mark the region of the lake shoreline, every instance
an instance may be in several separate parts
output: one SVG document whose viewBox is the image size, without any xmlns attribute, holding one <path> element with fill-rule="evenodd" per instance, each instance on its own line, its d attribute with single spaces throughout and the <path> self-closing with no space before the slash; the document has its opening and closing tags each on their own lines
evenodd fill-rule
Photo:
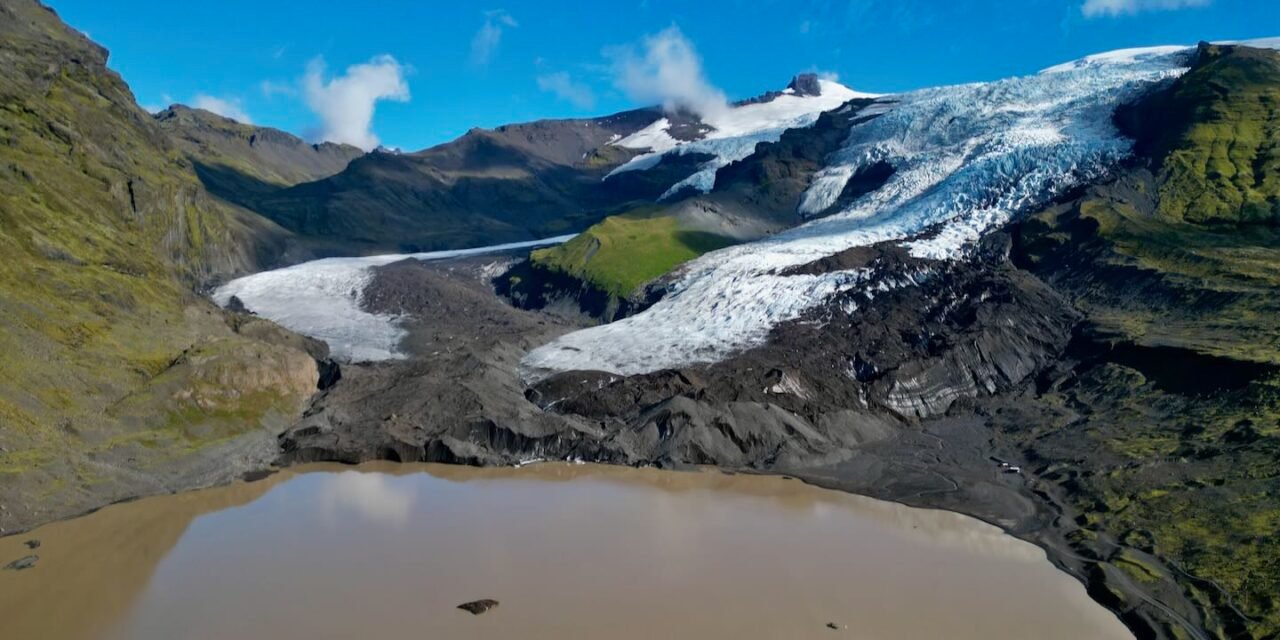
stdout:
<svg viewBox="0 0 1280 640">
<path fill-rule="evenodd" d="M 732 479 L 734 475 L 760 478 L 771 482 L 780 477 L 793 480 L 798 487 L 784 491 L 788 494 L 816 496 L 821 504 L 831 499 L 832 504 L 843 504 L 842 495 L 886 503 L 884 508 L 889 509 L 889 503 L 904 504 L 896 501 L 884 501 L 852 492 L 820 486 L 801 476 L 776 473 L 762 473 L 750 470 L 728 470 L 711 467 L 686 467 L 678 469 L 635 469 L 633 473 L 613 465 L 590 465 L 574 464 L 566 466 L 563 462 L 549 461 L 545 464 L 532 465 L 539 468 L 525 470 L 537 476 L 544 476 L 549 473 L 565 482 L 570 491 L 578 485 L 578 480 L 602 479 L 611 481 L 616 473 L 623 474 L 618 478 L 641 478 L 641 485 L 653 482 L 657 486 L 681 487 L 686 486 L 706 488 L 723 485 L 737 487 L 761 486 L 770 495 L 784 485 L 757 483 L 746 478 Z M 446 480 L 461 479 L 488 481 L 508 481 L 519 480 L 524 472 L 509 468 L 470 468 L 458 465 L 423 467 L 417 463 L 397 464 L 382 462 L 359 465 L 326 464 L 295 467 L 273 468 L 265 475 L 252 481 L 236 483 L 242 487 L 229 491 L 214 489 L 216 494 L 224 494 L 233 498 L 219 498 L 219 502 L 228 502 L 222 508 L 246 504 L 245 495 L 251 502 L 280 484 L 313 472 L 345 474 L 346 470 L 400 477 L 425 473 Z M 796 526 L 813 526 L 802 511 L 794 516 L 783 516 L 781 523 L 784 527 L 794 519 Z M 179 497 L 186 496 L 182 504 L 196 504 L 206 499 L 194 491 L 180 493 Z M 991 526 L 991 535 L 1007 535 L 1008 531 L 994 523 L 984 522 L 985 526 Z M 913 509 L 922 509 L 926 511 L 956 513 L 952 511 L 907 505 Z M 51 534 L 47 542 L 53 542 L 51 550 L 60 546 L 56 535 Z M 116 512 L 109 517 L 120 519 L 122 512 Z M 821 498 L 825 491 L 832 491 L 829 498 Z M 707 474 L 697 480 L 692 475 Z M 801 490 L 800 485 L 816 487 Z M 1021 536 L 1010 536 L 1026 542 Z M 797 529 L 798 533 L 808 529 Z M 33 570 L 41 571 L 37 565 Z M 715 478 L 722 476 L 724 481 Z"/>
<path fill-rule="evenodd" d="M 751 475 L 789 479 L 822 489 L 904 505 L 909 507 L 949 512 L 972 518 L 997 528 L 1007 535 L 1036 546 L 1044 552 L 1048 561 L 1058 570 L 1067 574 L 1084 586 L 1091 599 L 1115 616 L 1137 637 L 1153 631 L 1140 617 L 1135 619 L 1129 608 L 1117 608 L 1112 601 L 1098 598 L 1098 588 L 1115 588 L 1124 589 L 1124 585 L 1100 584 L 1089 576 L 1089 570 L 1080 557 L 1070 552 L 1061 538 L 1061 528 L 1054 525 L 1052 519 L 1032 528 L 1023 523 L 1011 527 L 1008 520 L 994 515 L 1012 506 L 1007 496 L 996 497 L 991 501 L 962 502 L 938 497 L 942 494 L 905 495 L 864 485 L 860 479 L 849 477 L 839 478 L 800 469 L 763 470 L 712 466 L 707 468 L 721 473 Z M 275 480 L 274 476 L 309 463 L 296 463 L 281 466 L 268 465 L 234 477 L 212 482 L 195 483 L 177 490 L 138 494 L 98 506 L 73 515 L 35 523 L 21 530 L 4 532 L 0 539 L 22 535 L 49 524 L 82 518 L 106 508 L 156 496 L 176 495 L 223 487 L 237 483 L 254 484 Z M 702 468 L 683 465 L 647 465 L 636 467 L 625 465 L 630 468 L 649 468 L 671 473 L 696 473 Z M 341 466 L 356 469 L 369 463 L 334 463 Z M 585 462 L 591 464 L 610 464 L 587 461 L 561 461 L 547 460 L 533 464 L 564 462 Z M 517 468 L 521 465 L 513 465 L 505 468 Z M 408 466 L 421 463 L 404 463 Z"/>
</svg>

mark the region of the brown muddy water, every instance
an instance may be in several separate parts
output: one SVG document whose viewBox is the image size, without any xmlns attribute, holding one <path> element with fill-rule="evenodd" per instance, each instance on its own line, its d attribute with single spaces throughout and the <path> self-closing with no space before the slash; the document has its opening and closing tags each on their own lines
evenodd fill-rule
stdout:
<svg viewBox="0 0 1280 640">
<path fill-rule="evenodd" d="M 262 481 L 132 502 L 0 540 L 0 565 L 32 553 L 40 556 L 34 569 L 0 571 L 0 638 L 66 640 L 405 638 L 727 638 L 984 639 L 1006 637 L 1070 640 L 1132 638 L 1115 617 L 1087 598 L 1083 586 L 1052 567 L 1041 550 L 976 520 L 948 512 L 917 509 L 816 488 L 782 478 L 557 464 L 501 469 L 382 464 L 353 467 L 314 465 L 283 472 Z M 477 618 L 455 606 L 483 598 L 498 599 L 500 606 Z M 22 544 L 32 537 L 42 542 L 33 552 Z"/>
</svg>

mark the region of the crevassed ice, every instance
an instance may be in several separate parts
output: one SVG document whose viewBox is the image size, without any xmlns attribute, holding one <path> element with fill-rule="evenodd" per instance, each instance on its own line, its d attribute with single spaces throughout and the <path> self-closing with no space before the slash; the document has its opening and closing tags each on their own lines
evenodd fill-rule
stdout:
<svg viewBox="0 0 1280 640">
<path fill-rule="evenodd" d="M 668 134 L 669 120 L 664 117 L 643 129 L 614 143 L 622 147 L 651 150 L 614 169 L 605 179 L 622 172 L 651 169 L 659 163 L 665 155 L 707 154 L 715 157 L 701 165 L 694 174 L 670 187 L 659 199 L 664 199 L 689 186 L 704 193 L 712 189 L 717 169 L 750 156 L 759 142 L 776 142 L 787 129 L 807 127 L 813 124 L 821 113 L 838 107 L 851 99 L 878 97 L 874 94 L 857 92 L 834 81 L 820 80 L 820 96 L 799 96 L 785 93 L 768 102 L 738 106 L 704 117 L 704 123 L 714 128 L 701 140 L 685 142 L 677 140 Z"/>
<path fill-rule="evenodd" d="M 562 243 L 573 236 L 567 235 L 547 239 L 467 249 L 408 254 L 393 254 L 356 258 L 328 258 L 246 276 L 232 281 L 215 290 L 212 297 L 218 305 L 226 306 L 234 295 L 249 309 L 295 332 L 327 342 L 334 358 L 345 361 L 378 361 L 403 357 L 397 348 L 406 333 L 394 315 L 368 313 L 360 308 L 361 297 L 373 274 L 372 268 L 408 259 L 436 260 Z"/>
<path fill-rule="evenodd" d="M 862 278 L 855 272 L 783 277 L 776 272 L 854 247 L 889 240 L 904 240 L 914 255 L 941 259 L 958 257 L 981 234 L 1081 183 L 1097 179 L 1131 152 L 1131 143 L 1116 131 L 1110 119 L 1116 106 L 1161 81 L 1184 72 L 1188 50 L 1181 48 L 1092 57 L 1079 64 L 1061 65 L 1046 73 L 994 82 L 930 89 L 885 98 L 872 107 L 883 115 L 853 128 L 844 146 L 815 177 L 801 200 L 803 213 L 827 212 L 857 169 L 884 160 L 897 170 L 884 186 L 835 213 L 767 239 L 707 254 L 683 267 L 669 295 L 643 313 L 614 323 L 571 333 L 529 353 L 522 363 L 524 377 L 531 382 L 561 370 L 598 370 L 627 375 L 721 359 L 734 351 L 761 343 L 776 324 L 794 318 L 839 292 L 858 286 Z M 913 240 L 929 227 L 937 232 Z"/>
</svg>

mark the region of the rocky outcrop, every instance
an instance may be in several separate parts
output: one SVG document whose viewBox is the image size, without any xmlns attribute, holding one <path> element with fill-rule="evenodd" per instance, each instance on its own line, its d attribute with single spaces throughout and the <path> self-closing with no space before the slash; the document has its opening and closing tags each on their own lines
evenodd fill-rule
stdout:
<svg viewBox="0 0 1280 640">
<path fill-rule="evenodd" d="M 814 73 L 804 73 L 794 77 L 788 85 L 787 89 L 791 90 L 794 94 L 802 96 L 817 96 L 821 95 L 821 88 L 818 75 Z"/>
</svg>

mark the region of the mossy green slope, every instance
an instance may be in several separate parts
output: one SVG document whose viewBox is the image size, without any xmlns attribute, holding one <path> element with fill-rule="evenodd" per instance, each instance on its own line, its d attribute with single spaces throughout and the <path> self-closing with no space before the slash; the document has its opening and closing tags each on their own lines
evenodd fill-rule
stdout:
<svg viewBox="0 0 1280 640">
<path fill-rule="evenodd" d="M 710 251 L 734 244 L 733 239 L 711 233 L 683 228 L 678 219 L 656 209 L 637 211 L 607 218 L 562 245 L 533 252 L 531 259 L 535 265 L 576 277 L 616 297 L 625 298 L 636 294 L 643 284 L 665 274 L 681 264 Z"/>
<path fill-rule="evenodd" d="M 116 411 L 158 381 L 185 374 L 196 385 L 206 370 L 182 365 L 211 340 L 225 341 L 224 366 L 257 367 L 259 355 L 292 373 L 262 388 L 277 396 L 269 409 L 228 422 L 217 437 L 256 428 L 266 413 L 294 413 L 304 395 L 291 375 L 307 365 L 293 351 L 242 337 L 194 290 L 206 282 L 256 267 L 275 253 L 288 234 L 252 213 L 220 202 L 205 193 L 185 156 L 139 107 L 121 78 L 106 68 L 106 51 L 62 24 L 52 11 L 30 0 L 0 0 L 0 181 L 0 366 L 0 496 L 7 508 L 0 516 L 0 527 L 10 528 L 91 507 L 137 490 L 147 464 L 179 455 L 204 438 L 186 439 L 181 448 L 144 450 L 131 444 L 139 433 L 167 427 L 168 414 L 195 405 L 209 411 L 225 409 L 235 402 L 201 404 L 176 388 L 130 418 Z"/>
<path fill-rule="evenodd" d="M 1032 217 L 1020 225 L 1021 254 L 1029 268 L 1069 294 L 1090 319 L 1082 335 L 1103 348 L 1071 384 L 1049 390 L 1040 398 L 1062 409 L 1061 422 L 1039 420 L 1024 426 L 1027 450 L 1046 462 L 1080 512 L 1081 536 L 1111 536 L 1125 545 L 1112 560 L 1136 581 L 1165 580 L 1206 612 L 1205 628 L 1221 638 L 1274 638 L 1280 634 L 1280 536 L 1280 389 L 1280 219 L 1275 216 L 1280 167 L 1276 162 L 1276 109 L 1280 95 L 1280 53 L 1239 47 L 1202 46 L 1191 72 L 1118 115 L 1122 125 L 1135 130 L 1148 166 L 1132 169 L 1115 182 L 1090 189 L 1083 197 Z M 1134 550 L 1161 558 L 1172 570 L 1162 577 L 1125 560 Z M 1091 454 L 1087 460 L 1063 458 L 1057 451 L 1079 451 L 1082 438 Z"/>
<path fill-rule="evenodd" d="M 1151 154 L 1160 158 L 1159 181 L 1159 212 L 1168 219 L 1200 223 L 1253 223 L 1280 224 L 1280 65 L 1272 51 L 1242 47 L 1200 45 L 1194 68 L 1165 92 L 1156 94 L 1120 114 Z"/>
</svg>

